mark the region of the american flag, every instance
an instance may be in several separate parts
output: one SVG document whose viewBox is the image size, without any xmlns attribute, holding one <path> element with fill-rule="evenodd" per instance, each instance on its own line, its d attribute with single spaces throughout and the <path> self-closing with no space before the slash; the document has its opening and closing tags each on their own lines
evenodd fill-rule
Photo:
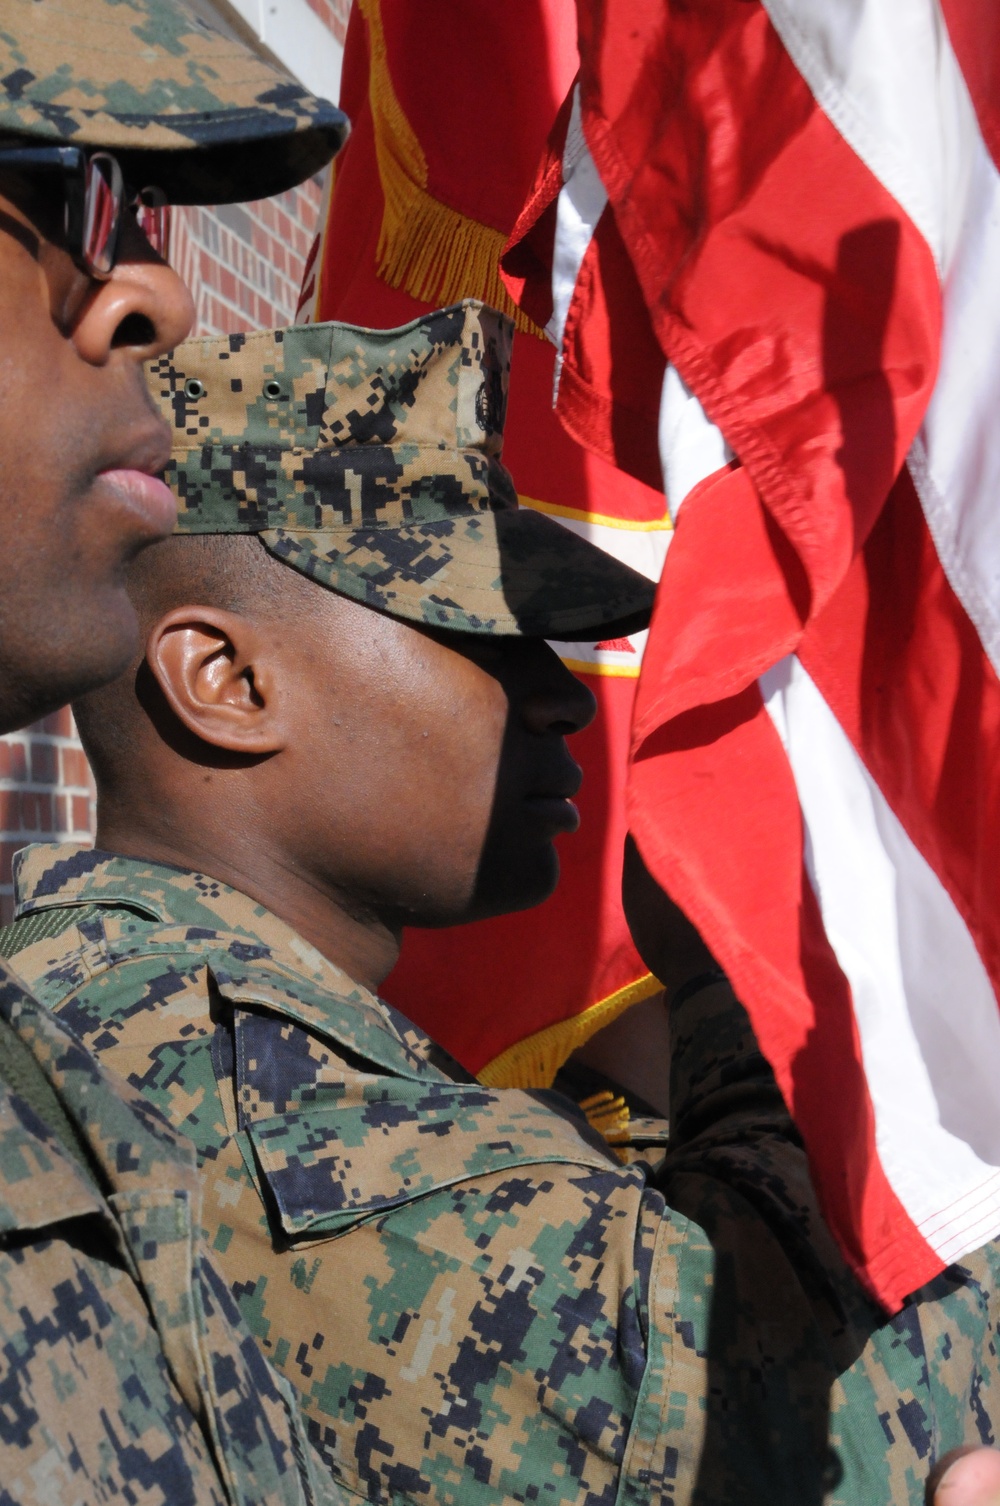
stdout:
<svg viewBox="0 0 1000 1506">
<path fill-rule="evenodd" d="M 558 344 L 557 410 L 570 431 L 646 481 L 660 469 L 676 531 L 666 560 L 636 703 L 628 797 L 629 821 L 649 867 L 695 922 L 736 985 L 804 1138 L 828 1220 L 860 1279 L 890 1309 L 945 1266 L 1000 1233 L 1000 500 L 1000 24 L 984 0 L 595 0 L 579 0 L 581 69 L 505 258 L 508 288 Z"/>
</svg>

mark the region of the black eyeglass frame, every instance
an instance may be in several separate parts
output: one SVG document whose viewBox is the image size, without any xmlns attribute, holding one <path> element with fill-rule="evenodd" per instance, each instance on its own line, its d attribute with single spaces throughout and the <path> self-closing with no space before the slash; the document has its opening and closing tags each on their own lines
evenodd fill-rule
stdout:
<svg viewBox="0 0 1000 1506">
<path fill-rule="evenodd" d="M 141 204 L 151 208 L 163 208 L 167 202 L 161 191 L 151 187 L 136 191 L 126 187 L 121 167 L 113 153 L 74 146 L 32 144 L 0 147 L 0 169 L 7 167 L 19 172 L 58 171 L 62 172 L 65 208 L 64 229 L 67 249 L 75 262 L 88 276 L 102 282 L 110 278 L 116 263 L 123 214 L 126 209 Z M 87 253 L 85 243 L 88 167 L 97 157 L 110 165 L 110 189 L 117 206 L 115 219 L 105 244 L 106 264 L 96 262 Z"/>
</svg>

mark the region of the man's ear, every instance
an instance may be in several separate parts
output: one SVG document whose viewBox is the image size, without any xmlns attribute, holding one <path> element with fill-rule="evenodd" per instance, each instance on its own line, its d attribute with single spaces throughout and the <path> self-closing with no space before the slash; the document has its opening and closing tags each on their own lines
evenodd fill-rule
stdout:
<svg viewBox="0 0 1000 1506">
<path fill-rule="evenodd" d="M 147 638 L 146 661 L 169 707 L 188 731 L 207 744 L 237 754 L 260 756 L 279 751 L 284 745 L 275 667 L 270 661 L 265 640 L 253 623 L 237 614 L 205 606 L 184 606 L 172 609 L 159 620 Z"/>
</svg>

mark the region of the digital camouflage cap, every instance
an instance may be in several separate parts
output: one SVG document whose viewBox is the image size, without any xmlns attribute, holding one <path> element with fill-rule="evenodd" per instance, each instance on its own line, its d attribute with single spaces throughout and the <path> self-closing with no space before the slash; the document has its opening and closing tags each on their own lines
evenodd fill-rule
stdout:
<svg viewBox="0 0 1000 1506">
<path fill-rule="evenodd" d="M 334 322 L 188 341 L 147 368 L 151 391 L 174 429 L 172 456 L 165 475 L 179 497 L 178 533 L 253 533 L 286 563 L 341 593 L 398 618 L 454 630 L 572 640 L 633 631 L 647 622 L 655 589 L 651 582 L 544 514 L 521 508 L 501 455 L 513 330 L 509 319 L 471 299 L 384 332 Z"/>
<path fill-rule="evenodd" d="M 180 0 L 0 0 L 0 136 L 26 136 L 55 144 L 103 147 L 116 153 L 130 182 L 160 186 L 173 203 L 222 203 L 268 196 L 297 184 L 323 167 L 343 142 L 348 128 L 346 116 L 328 101 L 317 98 L 283 70 L 237 39 L 222 36 Z"/>
</svg>

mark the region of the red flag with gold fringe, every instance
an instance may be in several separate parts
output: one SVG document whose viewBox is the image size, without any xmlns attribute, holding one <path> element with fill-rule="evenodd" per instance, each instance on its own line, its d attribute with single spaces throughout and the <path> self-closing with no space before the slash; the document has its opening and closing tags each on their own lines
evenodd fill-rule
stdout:
<svg viewBox="0 0 1000 1506">
<path fill-rule="evenodd" d="M 554 348 L 538 327 L 512 303 L 498 275 L 498 259 L 525 199 L 544 145 L 577 69 L 575 5 L 569 0 L 539 0 L 513 9 L 475 0 L 425 0 L 419 8 L 390 0 L 355 0 L 346 42 L 341 103 L 353 122 L 353 135 L 336 165 L 322 239 L 303 289 L 304 316 L 390 327 L 465 296 L 481 298 L 514 317 L 517 325 L 504 455 L 524 504 L 546 511 L 651 576 L 658 576 L 670 534 L 662 492 L 620 472 L 570 439 L 551 411 Z M 658 990 L 633 949 L 621 910 L 619 884 L 625 824 L 623 792 L 633 700 L 645 635 L 613 642 L 556 646 L 595 691 L 600 709 L 594 725 L 574 740 L 573 752 L 584 768 L 580 833 L 560 845 L 563 878 L 555 895 L 537 910 L 445 931 L 411 931 L 384 994 L 486 1081 L 496 1085 L 546 1086 L 572 1049 L 630 1005 Z"/>
</svg>

